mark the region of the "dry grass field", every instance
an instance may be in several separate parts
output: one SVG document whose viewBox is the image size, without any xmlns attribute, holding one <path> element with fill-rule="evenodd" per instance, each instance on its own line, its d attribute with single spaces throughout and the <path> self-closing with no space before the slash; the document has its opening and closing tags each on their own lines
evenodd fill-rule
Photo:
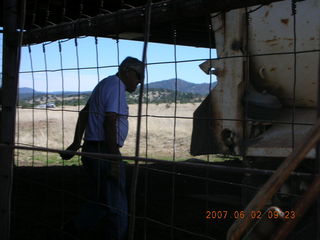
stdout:
<svg viewBox="0 0 320 240">
<path fill-rule="evenodd" d="M 192 130 L 192 119 L 181 119 L 177 118 L 175 123 L 174 117 L 175 108 L 174 104 L 149 104 L 147 110 L 145 104 L 143 107 L 143 115 L 149 114 L 149 117 L 143 117 L 142 122 L 140 150 L 140 156 L 146 156 L 156 158 L 168 160 L 172 160 L 174 155 L 177 160 L 186 159 L 190 158 L 189 150 Z M 77 107 L 65 106 L 63 110 L 61 108 L 47 109 L 18 109 L 17 116 L 17 132 L 16 137 L 17 143 L 57 149 L 64 149 L 72 142 L 76 122 L 78 114 L 78 110 L 83 106 Z M 50 154 L 20 150 L 16 152 L 16 165 L 59 165 L 64 164 L 57 154 Z M 123 155 L 134 155 L 137 123 L 137 104 L 129 105 L 129 134 L 124 146 L 121 150 Z M 190 103 L 186 104 L 177 104 L 176 116 L 181 117 L 192 117 L 194 110 L 198 107 L 199 103 Z"/>
</svg>

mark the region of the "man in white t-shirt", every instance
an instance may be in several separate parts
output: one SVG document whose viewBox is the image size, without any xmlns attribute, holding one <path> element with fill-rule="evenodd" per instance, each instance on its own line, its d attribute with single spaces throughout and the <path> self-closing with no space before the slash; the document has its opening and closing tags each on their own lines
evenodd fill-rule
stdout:
<svg viewBox="0 0 320 240">
<path fill-rule="evenodd" d="M 77 151 L 80 147 L 84 131 L 84 143 L 82 149 L 83 152 L 105 153 L 120 155 L 119 148 L 123 146 L 128 133 L 128 106 L 126 100 L 126 91 L 131 92 L 135 91 L 137 85 L 143 81 L 144 75 L 144 64 L 136 58 L 128 57 L 120 64 L 118 74 L 107 77 L 97 84 L 92 93 L 85 107 L 80 111 L 77 123 L 73 142 L 66 150 Z M 125 169 L 122 160 L 104 160 L 86 157 L 82 157 L 82 163 L 93 183 L 95 192 L 94 200 L 97 204 L 90 203 L 84 206 L 79 215 L 74 218 L 69 224 L 65 226 L 64 231 L 77 235 L 81 231 L 93 231 L 103 218 L 106 223 L 105 228 L 106 239 L 119 240 L 125 239 L 127 235 L 128 223 L 128 208 L 125 183 Z M 75 156 L 70 154 L 60 154 L 63 159 L 67 160 Z"/>
</svg>

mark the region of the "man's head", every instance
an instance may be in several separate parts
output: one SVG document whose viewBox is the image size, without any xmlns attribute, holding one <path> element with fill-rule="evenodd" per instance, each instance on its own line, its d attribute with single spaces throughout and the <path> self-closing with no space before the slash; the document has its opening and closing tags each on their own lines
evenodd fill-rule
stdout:
<svg viewBox="0 0 320 240">
<path fill-rule="evenodd" d="M 128 92 L 134 92 L 138 84 L 143 82 L 144 76 L 144 63 L 139 60 L 135 58 L 131 57 L 127 57 L 127 58 L 123 60 L 119 67 L 119 74 L 121 79 L 124 83 Z"/>
</svg>

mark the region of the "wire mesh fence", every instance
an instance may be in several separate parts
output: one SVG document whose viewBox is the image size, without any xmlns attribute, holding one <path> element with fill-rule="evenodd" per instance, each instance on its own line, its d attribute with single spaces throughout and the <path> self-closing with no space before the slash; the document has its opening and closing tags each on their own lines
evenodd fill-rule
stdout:
<svg viewBox="0 0 320 240">
<path fill-rule="evenodd" d="M 138 109 L 138 90 L 126 96 L 129 106 L 129 114 L 121 117 L 128 117 L 129 127 L 128 136 L 121 150 L 122 156 L 112 154 L 77 152 L 71 160 L 65 161 L 59 156 L 72 142 L 79 113 L 89 101 L 93 88 L 108 76 L 116 74 L 120 64 L 126 56 L 140 57 L 144 45 L 138 42 L 94 37 L 83 37 L 25 46 L 23 50 L 19 84 L 32 88 L 20 93 L 17 109 L 15 155 L 15 184 L 13 198 L 13 230 L 20 229 L 17 233 L 13 232 L 13 239 L 57 239 L 65 237 L 64 225 L 76 216 L 84 203 L 104 208 L 113 208 L 107 204 L 92 197 L 88 178 L 82 167 L 81 157 L 89 157 L 104 162 L 110 162 L 120 158 L 125 162 L 129 208 L 137 208 L 132 212 L 121 208 L 117 210 L 135 224 L 129 233 L 131 239 L 225 239 L 227 230 L 235 220 L 241 218 L 243 209 L 284 158 L 295 149 L 302 137 L 315 122 L 317 113 L 317 91 L 319 68 L 319 51 L 319 33 L 311 30 L 308 36 L 302 29 L 312 17 L 305 19 L 304 12 L 311 7 L 309 2 L 286 1 L 268 6 L 255 7 L 210 15 L 206 21 L 208 48 L 190 48 L 177 45 L 180 30 L 174 21 L 169 34 L 172 44 L 166 45 L 149 44 L 145 75 L 144 90 L 141 115 Z M 294 204 L 301 195 L 312 178 L 315 161 L 310 160 L 294 173 L 272 200 L 272 204 L 278 204 L 290 213 Z M 206 79 L 204 94 L 182 93 L 183 85 L 181 78 L 189 76 Z M 158 75 L 171 77 L 171 90 L 155 90 L 152 84 Z M 96 234 L 96 239 L 101 239 L 109 220 L 102 218 L 94 230 L 79 237 L 86 238 L 86 234 Z M 311 225 L 306 224 L 292 235 L 293 239 L 311 230 Z M 130 193 L 133 182 L 131 177 L 139 166 L 136 190 Z M 138 157 L 135 150 L 137 130 L 141 137 Z M 199 69 L 198 64 L 207 75 L 189 69 Z M 261 27 L 271 32 L 261 36 Z M 316 153 L 311 151 L 309 158 L 314 159 Z M 313 26 L 320 23 L 315 21 L 307 24 Z M 136 126 L 140 116 L 141 128 Z"/>
</svg>

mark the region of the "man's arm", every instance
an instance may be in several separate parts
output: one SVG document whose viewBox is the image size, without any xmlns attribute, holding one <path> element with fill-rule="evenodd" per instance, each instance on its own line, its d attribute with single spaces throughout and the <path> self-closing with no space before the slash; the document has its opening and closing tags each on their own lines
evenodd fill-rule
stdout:
<svg viewBox="0 0 320 240">
<path fill-rule="evenodd" d="M 85 129 L 88 121 L 89 109 L 89 104 L 87 103 L 85 107 L 79 112 L 79 114 L 77 122 L 75 131 L 74 136 L 73 143 L 72 141 L 71 145 L 65 150 L 76 151 L 80 148 L 81 144 L 81 140 L 82 140 Z M 60 155 L 62 159 L 67 160 L 71 159 L 74 155 L 75 154 L 71 154 L 61 153 Z"/>
<path fill-rule="evenodd" d="M 117 143 L 117 120 L 118 116 L 116 113 L 112 112 L 106 112 L 105 120 L 104 122 L 105 140 L 107 148 L 110 154 L 115 154 L 120 155 L 119 147 Z M 119 165 L 119 161 L 121 161 L 121 159 L 117 159 L 116 161 L 111 161 L 110 169 L 108 175 L 115 180 L 119 181 L 120 172 Z"/>
<path fill-rule="evenodd" d="M 116 113 L 112 112 L 106 112 L 105 115 L 104 127 L 105 137 L 106 144 L 108 149 L 111 154 L 118 154 L 119 152 L 119 148 L 117 142 L 117 120 L 118 116 Z"/>
<path fill-rule="evenodd" d="M 79 146 L 80 147 L 84 132 L 88 121 L 89 111 L 89 104 L 87 103 L 85 107 L 79 112 L 79 114 L 76 126 L 73 143 Z"/>
</svg>

